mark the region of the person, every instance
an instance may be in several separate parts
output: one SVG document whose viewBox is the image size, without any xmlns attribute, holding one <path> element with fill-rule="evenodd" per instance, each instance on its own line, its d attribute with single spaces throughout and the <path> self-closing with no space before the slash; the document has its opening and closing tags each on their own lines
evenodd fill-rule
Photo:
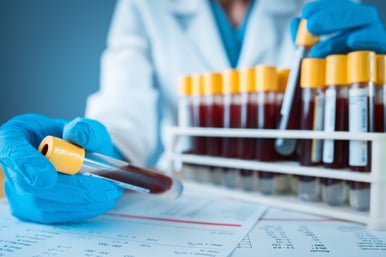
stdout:
<svg viewBox="0 0 386 257">
<path fill-rule="evenodd" d="M 315 35 L 329 35 L 313 47 L 310 53 L 312 57 L 324 57 L 329 54 L 344 53 L 354 50 L 366 49 L 386 53 L 386 31 L 375 7 L 346 0 L 323 0 L 310 2 L 298 0 L 171 0 L 154 1 L 134 0 L 119 0 L 112 21 L 107 48 L 102 57 L 100 90 L 89 97 L 85 116 L 69 121 L 36 114 L 23 114 L 12 118 L 0 127 L 0 161 L 6 177 L 5 190 L 13 215 L 20 219 L 43 223 L 53 223 L 77 221 L 99 215 L 112 209 L 122 194 L 122 189 L 109 182 L 86 176 L 58 174 L 50 163 L 36 150 L 39 143 L 46 135 L 59 136 L 90 150 L 143 165 L 162 165 L 162 150 L 165 125 L 176 124 L 177 100 L 177 80 L 180 75 L 224 70 L 231 68 L 251 67 L 258 64 L 267 64 L 289 68 L 293 51 L 293 40 L 300 17 L 308 20 L 308 30 Z"/>
</svg>

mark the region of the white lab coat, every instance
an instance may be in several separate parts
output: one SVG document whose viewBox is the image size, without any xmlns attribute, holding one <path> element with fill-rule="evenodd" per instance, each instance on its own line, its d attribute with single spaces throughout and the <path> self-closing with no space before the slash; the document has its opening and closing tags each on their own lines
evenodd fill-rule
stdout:
<svg viewBox="0 0 386 257">
<path fill-rule="evenodd" d="M 86 116 L 96 119 L 105 124 L 112 137 L 114 143 L 126 158 L 138 164 L 145 164 L 151 156 L 156 156 L 156 149 L 160 149 L 165 140 L 163 135 L 165 126 L 175 124 L 177 119 L 178 78 L 182 75 L 213 71 L 222 72 L 230 67 L 208 0 L 120 0 L 115 10 L 108 39 L 108 46 L 102 57 L 101 72 L 101 86 L 99 91 L 88 98 Z M 250 67 L 260 64 L 268 64 L 283 67 L 289 67 L 293 49 L 289 27 L 290 20 L 301 12 L 304 0 L 257 0 L 251 12 L 237 68 Z M 164 139 L 158 142 L 158 138 Z"/>
</svg>

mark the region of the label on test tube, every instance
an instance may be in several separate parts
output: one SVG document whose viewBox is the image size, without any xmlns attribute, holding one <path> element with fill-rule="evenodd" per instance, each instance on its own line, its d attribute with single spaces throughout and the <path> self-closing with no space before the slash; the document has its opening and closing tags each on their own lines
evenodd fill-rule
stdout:
<svg viewBox="0 0 386 257">
<path fill-rule="evenodd" d="M 336 90 L 334 89 L 327 89 L 326 91 L 325 108 L 324 127 L 324 131 L 329 132 L 331 132 L 335 131 L 335 126 L 336 104 Z M 330 139 L 326 139 L 324 140 L 323 151 L 323 162 L 326 163 L 332 163 L 334 159 L 334 140 Z"/>
<path fill-rule="evenodd" d="M 349 128 L 350 132 L 368 132 L 368 110 L 367 112 L 368 104 L 368 88 L 357 88 L 349 91 Z M 367 157 L 367 141 L 363 140 L 350 140 L 349 145 L 349 166 L 366 166 L 368 162 Z"/>
<path fill-rule="evenodd" d="M 323 119 L 324 105 L 325 101 L 323 95 L 316 95 L 314 99 L 314 111 L 313 130 L 323 130 Z M 314 162 L 320 162 L 321 160 L 322 148 L 322 140 L 318 139 L 313 139 L 312 142 L 312 151 L 311 160 Z"/>
</svg>

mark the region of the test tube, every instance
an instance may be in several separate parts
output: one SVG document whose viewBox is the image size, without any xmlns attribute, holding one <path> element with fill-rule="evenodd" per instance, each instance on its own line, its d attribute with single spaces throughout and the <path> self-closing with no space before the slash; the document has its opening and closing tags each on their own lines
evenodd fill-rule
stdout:
<svg viewBox="0 0 386 257">
<path fill-rule="evenodd" d="M 264 65 L 258 65 L 255 70 L 256 74 L 257 100 L 257 110 L 256 127 L 259 129 L 275 129 L 277 125 L 277 112 L 278 112 L 276 100 L 276 95 L 278 87 L 278 81 L 276 67 Z M 272 138 L 258 138 L 256 141 L 256 160 L 269 162 L 277 160 L 277 155 L 274 147 L 276 141 Z M 258 190 L 264 194 L 272 194 L 276 192 L 278 188 L 276 176 L 280 174 L 269 172 L 259 171 L 258 176 Z"/>
<path fill-rule="evenodd" d="M 112 182 L 119 186 L 132 191 L 154 194 L 168 198 L 178 198 L 183 192 L 183 184 L 178 180 L 168 176 L 146 168 L 141 167 L 97 153 L 85 150 L 85 149 L 60 138 L 50 136 L 46 136 L 41 142 L 38 149 L 54 166 L 58 172 L 64 173 L 70 175 L 78 174 L 82 175 L 95 177 Z"/>
<path fill-rule="evenodd" d="M 239 78 L 239 71 L 234 69 L 229 69 L 223 72 L 223 86 L 224 108 L 224 128 L 241 128 L 243 127 L 245 111 L 242 102 L 242 97 Z M 222 145 L 222 156 L 228 158 L 241 158 L 241 145 L 242 139 L 237 137 L 224 137 Z M 240 170 L 235 168 L 224 168 L 224 182 L 227 187 L 234 188 L 239 186 L 240 179 L 239 174 Z"/>
<path fill-rule="evenodd" d="M 192 117 L 191 113 L 192 103 L 192 77 L 187 75 L 185 76 L 181 76 L 179 80 L 179 90 L 178 113 L 178 127 L 186 128 L 192 126 Z M 192 150 L 192 143 L 190 137 L 186 136 L 184 140 L 180 140 L 180 151 L 184 153 L 190 153 Z"/>
<path fill-rule="evenodd" d="M 246 116 L 245 127 L 249 129 L 257 129 L 257 95 L 255 73 L 255 67 L 250 67 L 248 68 L 244 68 L 239 70 L 240 76 L 240 83 L 242 98 L 244 99 L 241 101 L 246 103 Z M 257 171 L 248 169 L 240 169 L 241 188 L 248 191 L 253 191 L 257 189 Z M 242 138 L 242 149 L 243 153 L 242 158 L 248 160 L 254 160 L 256 153 L 256 138 Z"/>
<path fill-rule="evenodd" d="M 374 85 L 376 73 L 375 63 L 375 53 L 371 51 L 356 51 L 348 54 L 348 81 L 350 85 L 349 94 L 349 132 L 374 132 Z M 349 166 L 352 171 L 361 172 L 370 172 L 371 168 L 371 142 L 364 140 L 349 140 Z M 370 194 L 370 183 L 350 181 L 350 189 L 349 198 L 350 206 L 356 210 L 365 211 L 369 210 Z"/>
<path fill-rule="evenodd" d="M 303 58 L 308 56 L 308 53 L 312 46 L 319 41 L 319 38 L 309 33 L 306 26 L 306 20 L 302 19 L 299 24 L 296 39 L 296 50 L 288 80 L 280 112 L 280 120 L 278 126 L 279 130 L 292 129 L 299 129 L 300 125 L 299 112 L 300 114 L 301 91 L 299 84 L 301 62 Z M 275 144 L 276 151 L 283 156 L 292 156 L 292 158 L 296 158 L 296 145 L 297 147 L 296 139 L 290 138 L 277 138 Z"/>
<path fill-rule="evenodd" d="M 193 101 L 192 96 L 192 77 L 188 75 L 180 76 L 179 83 L 179 89 L 178 112 L 178 127 L 183 128 L 192 127 L 192 115 L 191 113 Z M 185 135 L 180 137 L 177 145 L 177 149 L 179 152 L 187 154 L 192 153 L 193 149 L 192 148 L 192 137 Z M 181 168 L 182 177 L 192 181 L 194 173 L 197 168 L 195 164 L 186 163 L 182 163 Z"/>
<path fill-rule="evenodd" d="M 301 111 L 300 115 L 301 119 L 301 129 L 306 130 L 323 130 L 324 107 L 325 99 L 325 60 L 318 58 L 306 58 L 302 60 L 301 71 L 301 83 L 300 83 L 302 90 Z M 322 140 L 318 139 L 302 139 L 299 143 L 299 163 L 303 166 L 313 166 L 321 164 L 322 150 Z M 307 201 L 315 201 L 319 199 L 319 182 L 317 177 L 307 176 L 298 176 L 298 197 Z"/>
<path fill-rule="evenodd" d="M 278 125 L 280 121 L 280 111 L 284 96 L 290 72 L 290 69 L 286 68 L 277 68 L 278 87 L 276 92 L 277 120 Z M 277 193 L 282 193 L 297 192 L 297 178 L 294 176 L 277 173 L 275 178 L 276 180 Z M 275 158 L 278 160 L 292 160 L 295 155 L 291 156 L 282 156 L 276 152 L 277 157 Z"/>
<path fill-rule="evenodd" d="M 191 110 L 192 116 L 192 125 L 195 127 L 205 127 L 206 123 L 205 118 L 205 114 L 204 109 L 205 111 L 204 96 L 204 78 L 202 74 L 193 74 L 192 77 L 192 112 Z M 194 154 L 205 155 L 206 153 L 206 138 L 201 136 L 193 137 L 193 150 Z"/>
<path fill-rule="evenodd" d="M 326 57 L 326 85 L 327 83 L 325 109 L 324 113 L 325 117 L 324 122 L 324 131 L 328 132 L 339 131 L 348 131 L 348 93 L 347 70 L 347 56 L 342 54 L 338 54 L 336 55 L 331 55 Z M 326 168 L 337 169 L 343 169 L 348 167 L 348 140 L 337 140 L 327 139 L 323 141 L 323 163 Z M 321 178 L 322 194 L 322 198 L 325 203 L 334 206 L 338 206 L 342 205 L 346 197 L 346 184 L 343 180 L 327 178 Z"/>
<path fill-rule="evenodd" d="M 206 127 L 219 128 L 223 128 L 223 108 L 222 85 L 222 77 L 221 73 L 214 73 L 204 73 L 204 108 L 205 106 L 204 114 L 206 121 L 205 123 Z M 208 137 L 206 141 L 206 150 L 208 155 L 213 156 L 221 156 L 222 147 L 221 143 L 221 137 Z"/>
<path fill-rule="evenodd" d="M 206 127 L 219 128 L 223 128 L 223 107 L 222 84 L 222 77 L 221 73 L 210 72 L 205 74 L 204 75 L 204 110 L 206 121 Z M 206 138 L 206 151 L 209 156 L 221 156 L 222 146 L 222 138 L 217 136 L 216 136 Z M 209 169 L 210 177 L 210 181 L 215 184 L 223 184 L 223 167 L 214 166 Z"/>
<path fill-rule="evenodd" d="M 375 84 L 374 107 L 374 132 L 386 132 L 386 121 L 385 117 L 386 113 L 385 111 L 386 85 L 386 55 L 376 55 L 376 69 L 377 71 Z"/>
<path fill-rule="evenodd" d="M 193 100 L 192 105 L 192 123 L 194 127 L 207 127 L 206 120 L 206 111 L 204 91 L 204 74 L 193 74 L 192 77 L 192 96 Z M 207 155 L 207 137 L 203 136 L 194 136 L 193 139 L 193 153 L 199 155 Z M 210 167 L 203 165 L 196 165 L 197 168 L 195 172 L 194 179 L 200 182 L 210 182 Z"/>
</svg>

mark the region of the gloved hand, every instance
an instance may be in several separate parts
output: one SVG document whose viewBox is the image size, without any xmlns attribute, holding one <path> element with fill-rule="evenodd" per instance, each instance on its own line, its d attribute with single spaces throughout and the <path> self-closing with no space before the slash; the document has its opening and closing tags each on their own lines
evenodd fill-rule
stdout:
<svg viewBox="0 0 386 257">
<path fill-rule="evenodd" d="M 310 57 L 325 57 L 331 54 L 345 54 L 352 51 L 359 50 L 372 50 L 378 53 L 386 53 L 386 32 L 377 10 L 374 6 L 357 3 L 349 0 L 321 0 L 308 3 L 303 9 L 301 17 L 307 20 L 307 28 L 311 34 L 319 36 L 327 36 L 326 40 L 322 40 L 313 47 L 310 52 Z M 291 23 L 291 33 L 293 38 L 295 38 L 300 18 L 294 18 Z"/>
<path fill-rule="evenodd" d="M 54 119 L 35 114 L 24 114 L 13 118 L 0 127 L 0 161 L 6 177 L 5 190 L 11 208 L 12 214 L 20 219 L 42 223 L 54 223 L 76 221 L 99 215 L 113 208 L 117 199 L 122 195 L 123 190 L 112 183 L 91 177 L 79 175 L 68 175 L 57 173 L 52 164 L 41 154 L 36 149 L 45 136 L 50 135 L 61 137 L 82 146 L 86 149 L 119 158 L 118 152 L 114 147 L 104 126 L 96 121 L 83 118 L 78 118 L 70 122 L 59 119 Z"/>
</svg>

